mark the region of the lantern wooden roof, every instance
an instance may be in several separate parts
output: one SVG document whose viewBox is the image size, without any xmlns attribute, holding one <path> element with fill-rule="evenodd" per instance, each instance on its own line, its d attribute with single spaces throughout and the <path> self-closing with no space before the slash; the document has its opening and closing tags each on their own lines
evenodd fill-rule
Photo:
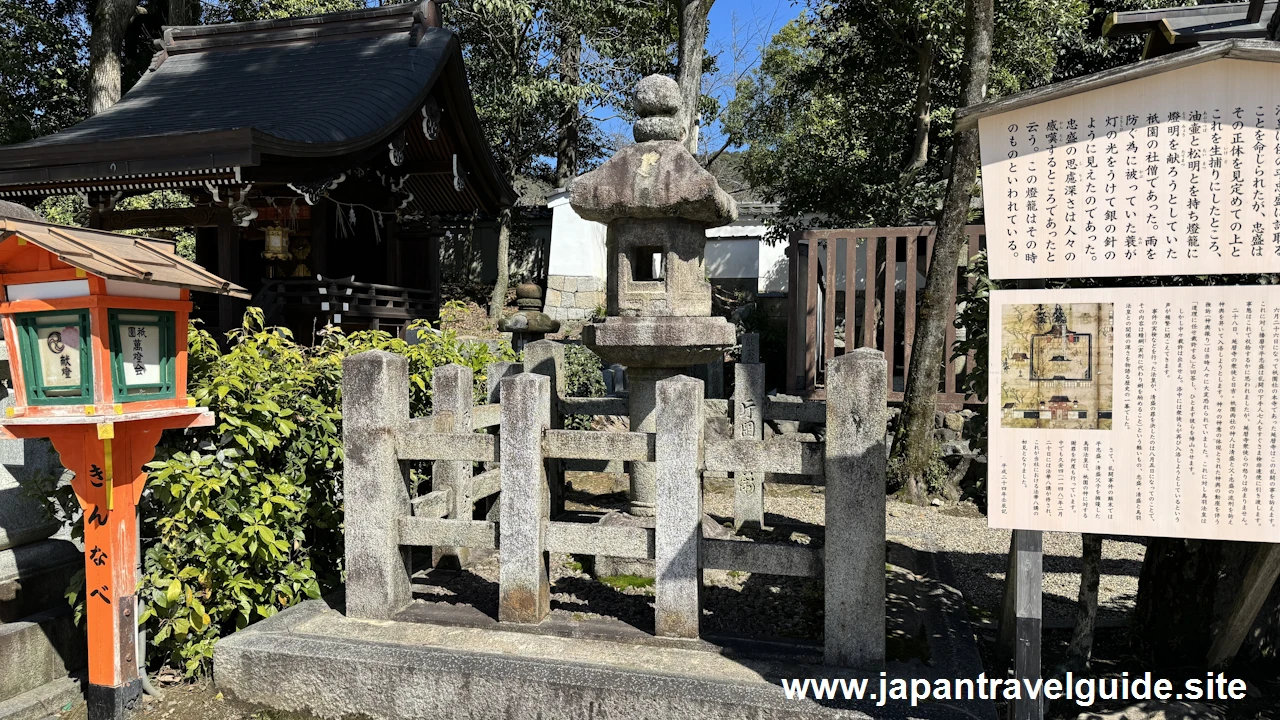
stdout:
<svg viewBox="0 0 1280 720">
<path fill-rule="evenodd" d="M 35 268 L 9 268 L 5 266 L 18 254 L 17 248 L 27 242 L 52 254 L 61 262 L 90 274 L 109 280 L 186 289 L 247 298 L 251 296 L 244 288 L 224 280 L 176 254 L 174 244 L 169 241 L 0 216 L 0 273 L 11 273 Z"/>
</svg>

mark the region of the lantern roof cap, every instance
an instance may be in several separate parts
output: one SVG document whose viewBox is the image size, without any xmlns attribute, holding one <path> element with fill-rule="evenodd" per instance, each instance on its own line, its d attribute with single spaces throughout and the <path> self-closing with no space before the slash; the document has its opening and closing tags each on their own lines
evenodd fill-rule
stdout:
<svg viewBox="0 0 1280 720">
<path fill-rule="evenodd" d="M 60 261 L 93 275 L 110 280 L 171 287 L 228 295 L 247 299 L 251 297 L 245 289 L 213 274 L 196 264 L 177 255 L 174 244 L 168 241 L 23 219 L 0 215 L 0 245 L 20 238 L 56 256 Z"/>
</svg>

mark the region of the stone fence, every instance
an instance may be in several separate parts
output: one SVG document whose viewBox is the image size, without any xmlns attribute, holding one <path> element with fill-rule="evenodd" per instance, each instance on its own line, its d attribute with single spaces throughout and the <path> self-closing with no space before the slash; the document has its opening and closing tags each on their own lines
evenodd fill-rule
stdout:
<svg viewBox="0 0 1280 720">
<path fill-rule="evenodd" d="M 358 618 L 387 620 L 411 603 L 410 547 L 431 546 L 434 564 L 466 563 L 468 550 L 496 550 L 499 558 L 499 623 L 538 624 L 549 614 L 548 552 L 653 560 L 655 568 L 655 629 L 659 637 L 699 637 L 701 572 L 705 569 L 823 578 L 825 593 L 825 658 L 830 665 L 882 667 L 885 653 L 885 360 L 879 350 L 859 349 L 830 361 L 826 403 L 776 402 L 764 395 L 763 366 L 755 362 L 736 365 L 732 440 L 705 439 L 703 381 L 682 375 L 657 382 L 655 432 L 601 432 L 558 429 L 565 414 L 626 414 L 625 401 L 616 398 L 568 399 L 563 394 L 562 346 L 543 340 L 526 347 L 525 366 L 505 362 L 489 369 L 490 402 L 473 405 L 471 370 L 454 364 L 436 369 L 433 377 L 434 415 L 410 420 L 408 367 L 405 358 L 376 350 L 345 359 L 343 391 L 345 466 L 347 615 Z M 766 473 L 822 476 L 826 491 L 824 547 L 702 537 L 702 472 L 729 472 L 736 478 L 735 523 L 763 521 L 762 481 Z M 614 460 L 655 464 L 657 471 L 656 517 L 652 527 L 561 522 L 564 488 L 562 459 Z M 763 439 L 763 422 L 771 418 L 826 422 L 825 440 Z M 431 491 L 416 497 L 410 486 L 406 461 L 432 461 Z M 496 495 L 498 500 L 486 514 L 474 508 Z"/>
</svg>

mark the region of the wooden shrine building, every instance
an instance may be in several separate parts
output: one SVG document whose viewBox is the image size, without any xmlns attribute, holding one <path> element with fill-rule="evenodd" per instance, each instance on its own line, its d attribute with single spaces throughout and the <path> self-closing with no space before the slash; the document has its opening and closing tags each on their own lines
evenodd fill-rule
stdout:
<svg viewBox="0 0 1280 720">
<path fill-rule="evenodd" d="M 32 203 L 51 195 L 80 195 L 92 229 L 195 228 L 197 264 L 249 290 L 272 322 L 292 326 L 300 339 L 329 322 L 352 327 L 400 327 L 412 319 L 438 317 L 440 216 L 493 214 L 515 202 L 515 192 L 498 170 L 477 120 L 457 36 L 441 26 L 434 1 L 300 18 L 221 25 L 166 28 L 148 72 L 112 108 L 58 133 L 0 149 L 0 199 Z M 238 326 L 245 303 L 232 297 L 195 294 L 196 315 L 215 331 Z M 126 210 L 117 207 L 120 199 L 161 189 L 176 190 L 191 201 L 178 209 Z"/>
</svg>

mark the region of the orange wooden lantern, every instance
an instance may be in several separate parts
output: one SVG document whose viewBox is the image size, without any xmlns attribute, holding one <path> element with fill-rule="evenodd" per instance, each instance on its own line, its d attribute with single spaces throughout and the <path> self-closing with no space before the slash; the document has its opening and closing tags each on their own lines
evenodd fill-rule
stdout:
<svg viewBox="0 0 1280 720">
<path fill-rule="evenodd" d="M 172 242 L 0 217 L 0 316 L 9 355 L 14 402 L 0 421 L 0 436 L 8 438 L 49 437 L 67 469 L 74 471 L 73 488 L 84 511 L 85 585 L 89 651 L 89 718 L 118 718 L 137 705 L 140 693 L 137 653 L 137 504 L 145 483 L 144 464 L 150 461 L 162 430 L 212 425 L 214 415 L 187 396 L 187 333 L 191 289 L 249 298 L 248 292 L 177 256 Z"/>
</svg>

